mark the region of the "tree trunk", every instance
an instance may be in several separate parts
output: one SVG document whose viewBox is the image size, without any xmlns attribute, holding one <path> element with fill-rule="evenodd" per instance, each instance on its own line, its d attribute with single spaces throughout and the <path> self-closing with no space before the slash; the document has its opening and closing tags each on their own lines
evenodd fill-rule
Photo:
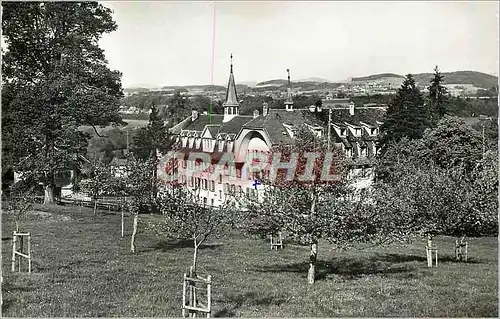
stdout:
<svg viewBox="0 0 500 319">
<path fill-rule="evenodd" d="M 44 188 L 44 204 L 54 203 L 54 187 L 51 185 L 45 185 Z"/>
<path fill-rule="evenodd" d="M 138 214 L 135 214 L 134 216 L 133 227 L 133 231 L 131 239 L 131 252 L 134 253 L 135 253 L 136 248 L 135 245 L 135 237 L 137 233 L 138 219 Z"/>
<path fill-rule="evenodd" d="M 315 280 L 316 270 L 316 265 L 318 249 L 318 243 L 315 239 L 311 245 L 310 257 L 308 275 L 308 283 L 310 284 L 314 284 Z"/>
<path fill-rule="evenodd" d="M 94 198 L 94 201 L 93 214 L 96 215 L 97 205 L 97 198 Z"/>
<path fill-rule="evenodd" d="M 123 207 L 122 205 L 121 214 L 121 238 L 125 237 L 124 236 L 124 212 Z"/>
<path fill-rule="evenodd" d="M 195 241 L 194 247 L 193 262 L 193 273 L 196 273 L 197 258 L 197 254 L 198 246 Z"/>
</svg>

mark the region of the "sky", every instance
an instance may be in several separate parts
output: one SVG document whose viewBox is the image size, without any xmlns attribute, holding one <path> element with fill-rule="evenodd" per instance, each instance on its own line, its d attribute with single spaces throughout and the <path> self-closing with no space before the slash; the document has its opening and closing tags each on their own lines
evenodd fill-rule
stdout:
<svg viewBox="0 0 500 319">
<path fill-rule="evenodd" d="M 292 81 L 312 77 L 317 77 L 338 81 L 354 77 L 387 72 L 401 74 L 431 72 L 436 64 L 443 72 L 470 70 L 498 75 L 499 46 L 498 1 L 442 2 L 433 1 L 403 2 L 342 2 L 338 1 L 318 2 L 281 1 L 271 2 L 229 2 L 119 1 L 100 2 L 111 9 L 119 29 L 102 37 L 100 44 L 105 51 L 110 67 L 122 72 L 123 87 L 204 84 L 225 85 L 229 77 L 230 54 L 233 54 L 234 75 L 237 83 L 256 82 L 286 77 L 286 68 L 290 69 Z"/>
</svg>

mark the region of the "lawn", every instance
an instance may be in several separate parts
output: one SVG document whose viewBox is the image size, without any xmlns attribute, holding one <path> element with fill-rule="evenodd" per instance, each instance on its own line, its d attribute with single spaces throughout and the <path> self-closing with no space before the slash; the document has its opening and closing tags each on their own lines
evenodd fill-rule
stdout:
<svg viewBox="0 0 500 319">
<path fill-rule="evenodd" d="M 308 248 L 287 244 L 284 250 L 271 251 L 267 241 L 236 233 L 208 242 L 199 253 L 199 269 L 213 276 L 213 315 L 220 317 L 304 317 L 364 316 L 445 317 L 497 317 L 498 311 L 497 237 L 469 239 L 469 264 L 452 261 L 454 238 L 441 236 L 435 240 L 442 260 L 437 268 L 426 268 L 424 239 L 410 245 L 357 249 L 338 252 L 326 243 L 319 243 L 319 279 L 313 286 L 306 283 Z M 22 317 L 104 316 L 109 317 L 179 317 L 182 297 L 182 277 L 191 263 L 192 249 L 188 242 L 168 242 L 143 229 L 138 235 L 136 255 L 129 252 L 132 217 L 126 217 L 126 238 L 120 239 L 120 215 L 101 212 L 94 216 L 91 209 L 70 207 L 44 208 L 47 212 L 32 212 L 23 230 L 32 232 L 33 273 L 12 273 L 10 269 L 13 220 L 9 214 L 2 214 L 3 316 Z"/>
</svg>

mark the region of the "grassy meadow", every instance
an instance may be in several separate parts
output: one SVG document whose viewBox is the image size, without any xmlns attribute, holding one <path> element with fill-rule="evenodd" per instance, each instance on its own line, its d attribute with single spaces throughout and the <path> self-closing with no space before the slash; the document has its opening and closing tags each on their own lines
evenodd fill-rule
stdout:
<svg viewBox="0 0 500 319">
<path fill-rule="evenodd" d="M 425 243 L 423 239 L 410 245 L 336 251 L 328 243 L 320 242 L 318 281 L 313 285 L 308 285 L 306 281 L 309 247 L 286 245 L 283 250 L 271 251 L 268 241 L 234 233 L 207 242 L 201 249 L 198 263 L 200 271 L 213 275 L 213 315 L 217 317 L 333 317 L 337 316 L 406 317 L 498 317 L 497 237 L 469 238 L 469 263 L 454 262 L 452 257 L 455 237 L 439 237 L 435 240 L 441 260 L 437 268 L 427 268 L 425 257 Z M 140 222 L 136 254 L 130 253 L 130 236 L 132 229 L 132 217 L 127 216 L 125 238 L 121 238 L 120 215 L 100 211 L 95 217 L 90 208 L 38 206 L 29 216 L 22 230 L 32 232 L 33 273 L 11 273 L 11 265 L 13 218 L 7 213 L 2 213 L 2 233 L 3 317 L 99 317 L 181 317 L 182 278 L 191 262 L 193 251 L 189 242 L 166 241 L 143 228 Z M 140 219 L 154 218 L 148 215 Z"/>
</svg>

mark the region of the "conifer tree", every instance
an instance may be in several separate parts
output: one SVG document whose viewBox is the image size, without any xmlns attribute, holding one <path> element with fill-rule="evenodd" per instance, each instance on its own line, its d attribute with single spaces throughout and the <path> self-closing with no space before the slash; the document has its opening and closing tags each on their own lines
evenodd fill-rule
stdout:
<svg viewBox="0 0 500 319">
<path fill-rule="evenodd" d="M 436 123 L 447 113 L 448 93 L 447 88 L 442 85 L 444 77 L 440 72 L 438 66 L 435 66 L 434 71 L 434 76 L 431 81 L 431 85 L 429 87 L 429 99 L 430 103 L 429 107 L 430 115 L 430 120 L 432 124 Z"/>
<path fill-rule="evenodd" d="M 424 107 L 423 97 L 417 86 L 411 74 L 408 74 L 393 100 L 389 104 L 387 112 L 381 128 L 382 135 L 381 139 L 382 153 L 384 153 L 387 145 L 391 142 L 398 142 L 401 138 L 406 137 L 410 139 L 417 139 L 422 137 L 425 129 L 428 125 L 428 116 Z"/>
</svg>

